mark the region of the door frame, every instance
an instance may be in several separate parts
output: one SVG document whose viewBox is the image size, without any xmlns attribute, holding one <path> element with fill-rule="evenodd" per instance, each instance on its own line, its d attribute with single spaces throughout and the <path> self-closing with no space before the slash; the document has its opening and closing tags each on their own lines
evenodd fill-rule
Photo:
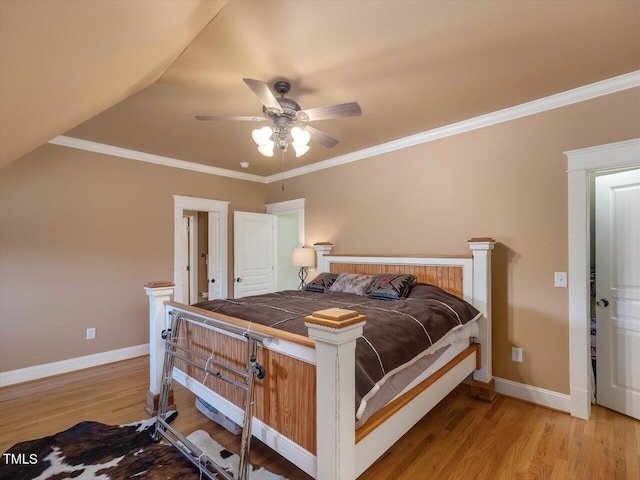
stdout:
<svg viewBox="0 0 640 480">
<path fill-rule="evenodd" d="M 305 209 L 305 198 L 300 198 L 292 200 L 274 203 L 266 204 L 266 213 L 276 215 L 281 214 L 298 213 L 298 242 L 301 247 L 305 245 L 305 229 L 304 225 Z"/>
<path fill-rule="evenodd" d="M 173 195 L 174 201 L 174 282 L 175 286 L 174 295 L 174 300 L 178 302 L 183 302 L 182 293 L 182 272 L 183 266 L 182 253 L 183 249 L 182 230 L 182 219 L 185 210 L 208 212 L 218 214 L 220 221 L 217 241 L 219 246 L 217 250 L 217 259 L 220 270 L 221 283 L 220 287 L 221 297 L 226 299 L 228 290 L 227 259 L 228 225 L 228 206 L 230 202 L 177 195 Z M 213 241 L 210 237 L 209 242 Z"/>
<path fill-rule="evenodd" d="M 186 217 L 188 220 L 187 228 L 188 240 L 188 258 L 189 272 L 188 274 L 190 287 L 189 292 L 189 304 L 197 303 L 198 299 L 198 258 L 196 252 L 198 233 L 198 221 L 197 212 L 191 211 L 184 211 L 183 216 L 183 222 Z M 184 260 L 185 256 L 184 247 L 184 223 L 183 226 L 183 234 L 182 238 L 183 244 L 183 256 L 182 254 L 183 263 L 182 267 L 184 268 Z M 184 298 L 184 284 L 183 286 L 183 300 Z"/>
<path fill-rule="evenodd" d="M 571 416 L 588 419 L 591 413 L 590 353 L 589 308 L 590 296 L 589 283 L 590 261 L 590 196 L 591 192 L 590 179 L 592 173 L 640 166 L 640 138 L 630 140 L 563 152 L 567 156 L 568 174 L 568 270 L 569 326 L 570 380 Z"/>
</svg>

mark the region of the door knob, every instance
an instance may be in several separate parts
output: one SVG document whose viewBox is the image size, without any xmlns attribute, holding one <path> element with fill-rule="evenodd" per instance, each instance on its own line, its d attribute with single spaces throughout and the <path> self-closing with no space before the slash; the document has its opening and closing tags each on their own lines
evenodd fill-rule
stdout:
<svg viewBox="0 0 640 480">
<path fill-rule="evenodd" d="M 597 307 L 604 308 L 602 307 L 606 307 L 609 305 L 609 301 L 605 299 L 599 299 L 596 303 Z"/>
<path fill-rule="evenodd" d="M 242 279 L 240 278 L 236 278 L 236 282 L 239 283 L 243 282 L 242 281 Z"/>
<path fill-rule="evenodd" d="M 211 281 L 211 283 L 215 283 L 216 279 L 215 281 L 215 278 L 212 278 Z"/>
</svg>

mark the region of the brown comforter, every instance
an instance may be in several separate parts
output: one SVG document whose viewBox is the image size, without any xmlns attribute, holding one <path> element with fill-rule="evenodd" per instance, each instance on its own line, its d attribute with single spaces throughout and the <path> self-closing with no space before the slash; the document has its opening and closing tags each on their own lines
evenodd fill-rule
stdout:
<svg viewBox="0 0 640 480">
<path fill-rule="evenodd" d="M 304 324 L 304 317 L 316 311 L 331 308 L 351 309 L 367 316 L 362 337 L 356 341 L 356 409 L 360 405 L 363 398 L 393 372 L 401 369 L 426 352 L 450 331 L 478 318 L 480 314 L 475 308 L 463 300 L 436 287 L 428 285 L 415 285 L 406 300 L 378 300 L 356 295 L 338 292 L 319 293 L 293 290 L 236 299 L 215 300 L 198 303 L 197 307 L 306 336 L 308 332 Z"/>
</svg>

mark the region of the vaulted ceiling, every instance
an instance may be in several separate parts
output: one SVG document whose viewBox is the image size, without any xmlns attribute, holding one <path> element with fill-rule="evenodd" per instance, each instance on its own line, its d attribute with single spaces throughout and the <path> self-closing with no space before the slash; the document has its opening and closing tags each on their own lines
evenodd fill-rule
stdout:
<svg viewBox="0 0 640 480">
<path fill-rule="evenodd" d="M 634 71 L 640 70 L 640 1 L 530 1 L 308 0 L 150 1 L 138 0 L 77 2 L 70 0 L 30 1 L 0 1 L 1 134 L 2 163 L 8 163 L 59 134 L 196 163 L 241 171 L 240 162 L 250 162 L 247 172 L 267 176 L 281 171 L 280 159 L 260 156 L 251 138 L 252 122 L 200 122 L 193 117 L 198 114 L 262 116 L 261 104 L 242 81 L 244 77 L 264 80 L 270 85 L 283 78 L 292 84 L 289 95 L 305 109 L 357 100 L 363 112 L 361 117 L 317 121 L 313 125 L 341 141 L 330 150 L 311 140 L 311 150 L 299 159 L 287 151 L 285 169 L 306 165 Z"/>
</svg>

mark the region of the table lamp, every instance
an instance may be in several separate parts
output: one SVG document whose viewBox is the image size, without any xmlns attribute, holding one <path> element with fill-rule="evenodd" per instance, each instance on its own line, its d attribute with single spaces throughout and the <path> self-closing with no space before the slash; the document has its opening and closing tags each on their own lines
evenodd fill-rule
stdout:
<svg viewBox="0 0 640 480">
<path fill-rule="evenodd" d="M 292 255 L 292 265 L 300 267 L 299 273 L 299 277 L 300 281 L 299 289 L 303 289 L 306 284 L 305 280 L 307 276 L 307 268 L 315 266 L 315 261 L 316 255 L 314 249 L 301 247 L 293 248 Z"/>
</svg>

